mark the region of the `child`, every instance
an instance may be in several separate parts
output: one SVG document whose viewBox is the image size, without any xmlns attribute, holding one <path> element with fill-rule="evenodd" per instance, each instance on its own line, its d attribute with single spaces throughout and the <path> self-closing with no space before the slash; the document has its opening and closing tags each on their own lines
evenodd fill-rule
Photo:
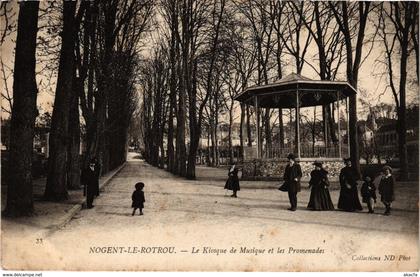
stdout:
<svg viewBox="0 0 420 277">
<path fill-rule="evenodd" d="M 137 208 L 140 210 L 140 215 L 144 215 L 143 214 L 142 210 L 144 206 L 143 204 L 145 201 L 144 193 L 142 190 L 144 187 L 144 183 L 140 182 L 135 184 L 135 190 L 132 195 L 132 204 L 133 210 L 132 215 L 133 217 Z"/>
<path fill-rule="evenodd" d="M 229 176 L 227 181 L 226 181 L 224 189 L 231 190 L 233 191 L 233 195 L 232 193 L 231 197 L 237 198 L 237 191 L 241 190 L 240 189 L 238 174 L 238 168 L 236 168 L 236 164 L 234 162 L 233 164 L 229 170 L 228 175 Z"/>
<path fill-rule="evenodd" d="M 384 215 L 390 215 L 391 209 L 391 204 L 393 200 L 394 202 L 394 184 L 395 182 L 393 176 L 391 175 L 392 171 L 391 167 L 387 166 L 384 166 L 383 169 L 384 176 L 381 179 L 378 190 L 381 195 L 381 200 L 384 204 L 385 206 L 385 210 Z"/>
<path fill-rule="evenodd" d="M 369 176 L 364 177 L 364 182 L 361 188 L 361 192 L 362 198 L 363 203 L 367 203 L 369 213 L 374 213 L 374 206 L 376 202 L 376 188 L 372 180 Z"/>
</svg>

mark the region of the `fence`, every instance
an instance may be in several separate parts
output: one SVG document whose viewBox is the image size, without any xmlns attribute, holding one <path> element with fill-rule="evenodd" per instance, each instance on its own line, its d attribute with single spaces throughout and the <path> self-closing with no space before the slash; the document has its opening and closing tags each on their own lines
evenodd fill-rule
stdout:
<svg viewBox="0 0 420 277">
<path fill-rule="evenodd" d="M 339 145 L 323 146 L 307 144 L 302 144 L 300 147 L 300 157 L 305 158 L 336 158 L 340 157 L 339 149 Z M 295 153 L 296 156 L 297 154 L 296 148 L 287 146 L 281 148 L 277 146 L 274 146 L 269 148 L 265 147 L 262 150 L 260 157 L 267 159 L 286 158 L 289 153 Z M 244 147 L 244 160 L 250 160 L 257 158 L 257 152 L 256 145 L 252 147 Z M 341 144 L 341 157 L 348 157 L 348 145 Z"/>
</svg>

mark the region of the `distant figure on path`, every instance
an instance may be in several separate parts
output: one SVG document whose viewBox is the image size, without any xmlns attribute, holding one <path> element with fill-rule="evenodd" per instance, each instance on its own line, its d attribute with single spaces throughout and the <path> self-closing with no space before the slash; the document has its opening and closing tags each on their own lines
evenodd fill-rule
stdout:
<svg viewBox="0 0 420 277">
<path fill-rule="evenodd" d="M 352 212 L 356 210 L 363 210 L 358 196 L 357 183 L 357 172 L 353 169 L 350 158 L 346 158 L 344 161 L 346 166 L 341 169 L 339 177 L 340 185 L 341 189 L 340 190 L 340 194 L 338 204 L 338 208 L 345 211 Z"/>
<path fill-rule="evenodd" d="M 139 182 L 135 184 L 135 190 L 132 194 L 132 206 L 133 210 L 132 215 L 133 217 L 135 214 L 136 209 L 139 209 L 139 215 L 143 215 L 142 209 L 144 208 L 144 204 L 145 200 L 143 189 L 144 187 L 144 183 L 140 182 Z"/>
<path fill-rule="evenodd" d="M 90 209 L 94 207 L 92 204 L 95 196 L 99 196 L 99 168 L 97 164 L 95 159 L 91 159 L 88 167 L 83 169 L 81 175 L 81 181 L 84 187 L 84 196 L 86 196 L 86 200 L 87 208 Z"/>
<path fill-rule="evenodd" d="M 334 206 L 332 202 L 328 188 L 329 186 L 328 173 L 323 167 L 322 162 L 316 161 L 313 164 L 315 165 L 315 169 L 311 173 L 311 178 L 309 182 L 309 186 L 311 189 L 310 199 L 307 208 L 311 210 L 334 210 Z"/>
<path fill-rule="evenodd" d="M 300 180 L 302 176 L 302 173 L 300 165 L 295 162 L 295 158 L 294 154 L 289 154 L 287 157 L 288 161 L 288 165 L 286 166 L 285 171 L 283 177 L 284 183 L 283 187 L 287 188 L 289 200 L 291 205 L 291 207 L 287 209 L 291 211 L 296 211 L 297 207 L 297 193 L 300 192 L 301 188 L 300 184 Z"/>
<path fill-rule="evenodd" d="M 231 190 L 233 191 L 233 195 L 232 193 L 231 197 L 237 198 L 237 191 L 241 190 L 240 189 L 238 174 L 238 170 L 235 163 L 233 163 L 229 170 L 228 174 L 228 178 L 225 184 L 224 189 Z"/>
<path fill-rule="evenodd" d="M 375 185 L 372 180 L 369 176 L 365 176 L 364 181 L 361 188 L 362 202 L 367 204 L 369 212 L 370 213 L 374 213 L 374 209 L 376 201 L 376 189 Z"/>
<path fill-rule="evenodd" d="M 381 180 L 379 186 L 378 190 L 381 195 L 381 200 L 385 206 L 385 210 L 384 215 L 390 215 L 391 211 L 391 203 L 395 200 L 394 191 L 394 187 L 395 181 L 393 176 L 392 175 L 392 171 L 391 167 L 387 166 L 384 166 L 382 170 L 383 170 L 384 175 Z"/>
</svg>

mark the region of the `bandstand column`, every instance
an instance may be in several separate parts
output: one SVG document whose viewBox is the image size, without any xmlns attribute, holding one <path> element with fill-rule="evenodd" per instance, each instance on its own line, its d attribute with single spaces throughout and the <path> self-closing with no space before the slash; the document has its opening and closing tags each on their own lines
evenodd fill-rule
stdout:
<svg viewBox="0 0 420 277">
<path fill-rule="evenodd" d="M 346 97 L 346 109 L 347 125 L 347 140 L 348 144 L 347 142 L 348 148 L 348 157 L 350 157 L 350 136 L 349 129 L 350 131 L 349 124 L 349 108 L 348 97 Z"/>
<path fill-rule="evenodd" d="M 339 157 L 342 158 L 341 140 L 341 136 L 340 131 L 341 131 L 340 122 L 340 109 L 339 91 L 337 91 L 337 103 L 338 121 L 338 143 Z"/>
<path fill-rule="evenodd" d="M 260 157 L 260 121 L 259 116 L 260 116 L 258 104 L 258 100 L 257 96 L 254 96 L 254 102 L 256 111 L 256 151 L 257 159 L 261 158 Z"/>
<path fill-rule="evenodd" d="M 300 123 L 300 114 L 299 97 L 299 90 L 297 90 L 296 93 L 296 117 L 295 115 L 296 121 L 296 127 L 295 125 L 296 131 L 296 141 L 297 155 L 299 159 L 301 157 L 300 146 L 300 131 L 299 127 Z"/>
</svg>

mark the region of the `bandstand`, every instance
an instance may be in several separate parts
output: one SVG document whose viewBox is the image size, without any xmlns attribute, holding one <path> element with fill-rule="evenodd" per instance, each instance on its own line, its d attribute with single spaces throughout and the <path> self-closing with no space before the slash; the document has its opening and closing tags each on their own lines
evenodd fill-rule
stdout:
<svg viewBox="0 0 420 277">
<path fill-rule="evenodd" d="M 291 74 L 271 84 L 249 87 L 234 99 L 240 102 L 254 107 L 256 120 L 255 145 L 248 147 L 244 147 L 244 155 L 242 179 L 252 179 L 281 178 L 287 162 L 286 155 L 293 152 L 301 165 L 304 177 L 308 177 L 313 167 L 312 163 L 316 160 L 322 161 L 329 172 L 329 176 L 336 177 L 342 165 L 342 158 L 350 156 L 349 150 L 348 97 L 356 94 L 356 90 L 347 82 L 343 81 L 313 80 L 297 74 Z M 267 109 L 278 110 L 280 114 L 289 113 L 288 127 L 283 124 L 283 128 L 287 134 L 286 139 L 274 141 L 270 146 L 262 140 L 261 119 L 261 109 Z M 301 114 L 304 109 L 306 113 L 310 108 L 314 111 L 311 120 L 314 127 L 317 119 L 316 111 L 317 107 L 329 108 L 331 120 L 323 124 L 322 139 L 315 140 L 315 130 L 312 137 L 312 143 L 305 127 L 306 133 L 302 133 L 302 117 L 304 116 L 307 122 L 304 126 L 308 126 L 308 115 Z M 335 140 L 330 139 L 335 136 Z"/>
</svg>

